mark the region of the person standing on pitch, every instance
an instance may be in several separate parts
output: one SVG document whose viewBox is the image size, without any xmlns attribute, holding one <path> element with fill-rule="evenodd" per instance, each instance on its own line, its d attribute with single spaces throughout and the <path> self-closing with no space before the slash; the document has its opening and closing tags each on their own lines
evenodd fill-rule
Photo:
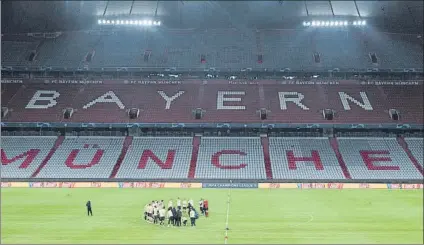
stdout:
<svg viewBox="0 0 424 245">
<path fill-rule="evenodd" d="M 181 209 L 181 201 L 179 197 L 177 199 L 177 209 Z"/>
<path fill-rule="evenodd" d="M 194 208 L 191 208 L 189 212 L 189 214 L 191 222 L 191 226 L 196 226 L 195 222 L 196 218 L 196 214 L 194 210 Z"/>
<path fill-rule="evenodd" d="M 183 210 L 188 211 L 186 210 L 187 208 L 187 201 L 185 198 L 182 202 L 182 204 Z"/>
<path fill-rule="evenodd" d="M 91 216 L 89 215 L 93 216 L 92 212 L 91 201 L 89 201 L 86 203 L 87 211 L 88 216 Z"/>
<path fill-rule="evenodd" d="M 154 224 L 157 224 L 159 220 L 159 208 L 155 205 L 153 209 L 153 212 Z"/>
<path fill-rule="evenodd" d="M 162 205 L 161 209 L 159 209 L 159 215 L 160 225 L 164 225 L 164 223 L 166 211 Z"/>
<path fill-rule="evenodd" d="M 200 199 L 199 204 L 200 213 L 203 215 L 204 213 L 203 205 L 204 203 L 203 199 Z"/>
<path fill-rule="evenodd" d="M 205 199 L 203 202 L 203 211 L 205 216 L 208 217 L 208 200 Z"/>
<path fill-rule="evenodd" d="M 170 227 L 170 224 L 174 225 L 174 220 L 172 210 L 173 209 L 169 207 L 168 210 L 167 214 L 168 218 L 168 227 Z"/>
</svg>

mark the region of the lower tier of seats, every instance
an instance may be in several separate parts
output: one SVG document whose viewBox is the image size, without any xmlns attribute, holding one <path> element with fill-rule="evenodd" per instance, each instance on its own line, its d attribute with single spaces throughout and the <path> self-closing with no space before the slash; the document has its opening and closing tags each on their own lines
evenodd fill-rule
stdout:
<svg viewBox="0 0 424 245">
<path fill-rule="evenodd" d="M 68 179 L 105 179 L 109 178 L 149 180 L 158 179 L 212 179 L 239 180 L 243 179 L 262 180 L 272 179 L 277 180 L 293 180 L 308 179 L 323 180 L 362 179 L 366 180 L 403 179 L 423 179 L 423 138 L 339 138 L 335 139 L 323 138 L 301 138 L 217 137 L 140 137 L 51 137 L 6 136 L 2 138 L 1 153 L 1 178 Z"/>
</svg>

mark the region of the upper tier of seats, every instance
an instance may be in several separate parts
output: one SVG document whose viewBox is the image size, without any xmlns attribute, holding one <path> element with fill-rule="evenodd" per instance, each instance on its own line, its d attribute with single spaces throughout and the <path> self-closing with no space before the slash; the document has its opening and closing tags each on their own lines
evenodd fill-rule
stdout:
<svg viewBox="0 0 424 245">
<path fill-rule="evenodd" d="M 422 40 L 415 35 L 403 34 L 378 33 L 368 30 L 351 29 L 347 30 L 333 29 L 322 29 L 310 31 L 300 30 L 252 30 L 244 31 L 233 29 L 211 30 L 160 30 L 127 31 L 122 30 L 111 33 L 79 32 L 65 33 L 55 39 L 46 39 L 38 47 L 35 61 L 28 62 L 28 52 L 36 47 L 25 36 L 25 42 L 15 39 L 2 42 L 2 66 L 51 67 L 75 69 L 87 66 L 91 68 L 120 67 L 175 67 L 179 69 L 213 67 L 224 69 L 228 68 L 233 69 L 249 68 L 256 69 L 274 69 L 289 68 L 293 70 L 330 69 L 363 69 L 376 67 L 384 69 L 399 69 L 408 68 L 423 69 L 423 55 Z M 91 51 L 95 51 L 91 62 L 85 62 L 86 55 Z M 375 53 L 378 59 L 378 64 L 373 64 L 370 57 L 370 53 Z M 320 53 L 320 64 L 314 61 L 314 53 Z M 258 63 L 258 55 L 262 55 L 262 60 Z M 150 53 L 148 60 L 143 56 Z M 31 41 L 38 44 L 40 40 Z M 205 60 L 201 62 L 202 54 Z"/>
<path fill-rule="evenodd" d="M 112 123 L 144 122 L 155 123 L 163 122 L 168 123 L 207 122 L 243 123 L 262 122 L 257 112 L 261 107 L 271 111 L 265 123 L 329 123 L 323 117 L 321 110 L 326 109 L 331 109 L 335 111 L 335 118 L 330 122 L 335 123 L 423 123 L 423 84 L 405 86 L 389 85 L 365 85 L 345 84 L 342 80 L 339 85 L 311 85 L 265 84 L 237 85 L 210 80 L 206 83 L 202 83 L 160 84 L 90 84 L 86 85 L 76 84 L 41 84 L 29 83 L 25 85 L 9 84 L 2 84 L 2 106 L 8 107 L 11 112 L 2 120 L 6 122 L 59 122 Z M 127 111 L 131 108 L 140 108 L 140 117 L 131 121 L 128 117 Z M 63 110 L 68 107 L 74 108 L 75 112 L 70 120 L 63 119 Z M 387 112 L 391 109 L 397 109 L 400 113 L 400 121 L 393 121 Z M 201 108 L 205 111 L 203 119 L 194 119 L 192 111 L 197 108 Z"/>
<path fill-rule="evenodd" d="M 303 179 L 320 180 L 331 179 L 329 180 L 360 179 L 364 180 L 407 179 L 422 180 L 423 174 L 422 145 L 422 138 L 406 139 L 407 145 L 403 138 L 272 138 L 249 137 L 245 138 L 227 137 L 188 137 L 163 138 L 159 137 L 58 137 L 10 137 L 6 136 L 2 138 L 1 153 L 1 178 L 14 178 L 103 179 L 112 178 L 142 180 L 162 179 L 173 180 L 183 179 L 270 180 L 298 180 Z"/>
</svg>

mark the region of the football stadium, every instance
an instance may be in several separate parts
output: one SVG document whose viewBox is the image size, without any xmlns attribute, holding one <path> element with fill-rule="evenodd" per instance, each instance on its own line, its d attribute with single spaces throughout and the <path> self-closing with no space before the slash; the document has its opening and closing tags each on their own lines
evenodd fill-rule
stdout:
<svg viewBox="0 0 424 245">
<path fill-rule="evenodd" d="M 423 244 L 423 116 L 424 97 L 423 50 L 423 1 L 57 1 L 18 1 L 1 1 L 1 243 L 10 244 L 353 244 Z"/>
</svg>

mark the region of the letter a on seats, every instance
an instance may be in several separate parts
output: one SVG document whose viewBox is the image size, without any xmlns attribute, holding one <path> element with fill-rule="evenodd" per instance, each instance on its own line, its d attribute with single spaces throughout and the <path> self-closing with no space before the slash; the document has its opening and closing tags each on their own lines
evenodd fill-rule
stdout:
<svg viewBox="0 0 424 245">
<path fill-rule="evenodd" d="M 108 91 L 108 92 L 92 101 L 87 104 L 83 106 L 83 109 L 87 109 L 97 103 L 115 103 L 121 109 L 125 109 L 125 107 L 123 103 L 121 101 L 115 94 L 113 91 Z"/>
</svg>

